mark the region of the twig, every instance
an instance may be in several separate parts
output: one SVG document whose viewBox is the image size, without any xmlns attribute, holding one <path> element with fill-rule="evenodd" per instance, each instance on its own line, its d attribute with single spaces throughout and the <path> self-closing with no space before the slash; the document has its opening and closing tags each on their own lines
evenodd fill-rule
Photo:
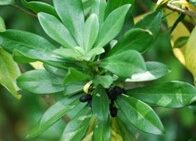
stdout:
<svg viewBox="0 0 196 141">
<path fill-rule="evenodd" d="M 191 11 L 184 9 L 182 9 L 169 3 L 167 3 L 166 6 L 168 9 L 181 13 L 182 13 L 191 17 L 196 17 L 196 12 Z"/>
</svg>

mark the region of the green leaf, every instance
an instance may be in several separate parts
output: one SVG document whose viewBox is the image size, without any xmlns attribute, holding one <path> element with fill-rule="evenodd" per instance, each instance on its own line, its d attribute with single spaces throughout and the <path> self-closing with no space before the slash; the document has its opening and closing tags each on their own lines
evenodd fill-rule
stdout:
<svg viewBox="0 0 196 141">
<path fill-rule="evenodd" d="M 154 38 L 156 38 L 160 30 L 162 20 L 163 14 L 162 12 L 156 11 L 154 12 L 153 12 L 147 15 L 140 21 L 136 24 L 134 28 L 141 28 L 146 30 L 150 30 L 148 31 L 152 32 Z"/>
<path fill-rule="evenodd" d="M 104 122 L 102 121 L 97 121 L 97 123 L 94 129 L 93 134 L 92 140 L 95 141 L 110 141 L 111 137 L 111 129 L 109 120 Z"/>
<path fill-rule="evenodd" d="M 97 85 L 101 85 L 105 88 L 109 88 L 110 86 L 113 82 L 113 77 L 109 75 L 103 75 L 105 76 L 97 75 L 94 79 L 93 81 L 94 85 L 99 86 Z"/>
<path fill-rule="evenodd" d="M 107 95 L 104 89 L 100 86 L 99 85 L 93 94 L 92 103 L 92 110 L 93 112 L 100 121 L 107 121 L 109 116 L 109 100 Z"/>
<path fill-rule="evenodd" d="M 130 77 L 132 74 L 146 71 L 146 66 L 144 60 L 141 55 L 137 52 L 133 50 L 129 50 L 121 53 L 115 54 L 106 58 L 101 62 L 101 67 L 105 69 L 114 73 L 120 77 Z"/>
<path fill-rule="evenodd" d="M 0 3 L 0 5 L 9 5 L 14 3 L 14 0 L 1 0 Z"/>
<path fill-rule="evenodd" d="M 4 32 L 0 33 L 0 45 L 6 50 L 11 53 L 13 53 L 17 52 L 29 59 L 23 61 L 25 61 L 28 62 L 37 60 L 44 61 L 60 61 L 61 59 L 57 56 L 53 55 L 52 52 L 55 48 L 52 44 L 42 37 L 39 36 L 35 34 L 23 31 L 15 30 L 7 30 Z"/>
<path fill-rule="evenodd" d="M 67 73 L 67 70 L 59 68 L 46 64 L 44 64 L 44 67 L 48 72 L 58 76 L 64 78 Z"/>
<path fill-rule="evenodd" d="M 6 29 L 4 21 L 2 17 L 0 17 L 0 32 L 4 32 Z"/>
<path fill-rule="evenodd" d="M 112 11 L 121 6 L 127 4 L 134 4 L 134 1 L 136 0 L 117 0 L 119 1 L 112 0 L 108 0 L 107 5 L 106 11 L 105 12 L 105 16 L 108 16 Z"/>
<path fill-rule="evenodd" d="M 134 28 L 130 30 L 125 33 L 118 43 L 114 46 L 109 54 L 110 55 L 116 53 L 118 53 L 132 49 L 130 50 L 136 50 L 140 52 L 143 52 L 149 48 L 149 43 L 152 42 L 152 33 L 148 30 L 141 29 L 137 28 Z"/>
<path fill-rule="evenodd" d="M 65 88 L 65 93 L 66 95 L 73 94 L 82 90 L 83 87 L 88 80 L 90 80 L 91 77 L 87 74 L 73 68 L 69 68 L 67 75 L 66 75 L 64 80 Z"/>
<path fill-rule="evenodd" d="M 67 112 L 73 110 L 77 103 L 78 105 L 78 102 L 73 102 L 77 100 L 73 98 L 67 98 L 69 97 L 65 98 L 57 102 L 53 105 L 45 112 L 40 121 L 39 125 L 30 132 L 27 136 L 27 138 L 32 138 L 40 135 L 54 124 L 64 116 Z"/>
<path fill-rule="evenodd" d="M 124 95 L 123 95 L 119 97 L 118 98 L 116 102 L 118 106 L 120 111 L 118 112 L 122 112 L 123 115 L 127 118 L 129 122 L 142 131 L 149 133 L 156 134 L 162 134 L 164 130 L 164 128 L 159 118 L 155 112 L 154 113 L 153 109 L 146 104 L 139 100 L 135 99 L 135 98 Z M 129 123 L 125 123 L 126 125 Z"/>
<path fill-rule="evenodd" d="M 195 6 L 196 6 L 196 0 L 188 0 L 188 2 Z"/>
<path fill-rule="evenodd" d="M 100 25 L 101 25 L 104 19 L 106 6 L 107 6 L 106 0 L 93 0 L 93 3 L 91 7 L 93 7 L 91 9 L 92 13 L 95 13 L 98 17 Z"/>
<path fill-rule="evenodd" d="M 37 94 L 44 94 L 55 93 L 60 92 L 64 90 L 63 83 L 63 78 L 55 76 L 55 75 L 49 73 L 45 70 L 32 70 L 34 71 L 29 71 L 21 75 L 17 80 L 17 84 L 21 89 Z"/>
<path fill-rule="evenodd" d="M 77 116 L 68 123 L 61 138 L 61 141 L 81 141 L 83 139 L 88 128 L 91 117 L 91 116 L 92 115 L 88 114 L 89 110 L 85 108 L 85 109 L 80 112 Z"/>
<path fill-rule="evenodd" d="M 64 24 L 71 33 L 75 38 L 78 44 L 82 47 L 83 45 L 83 39 L 84 21 L 84 15 L 83 8 L 81 0 L 59 0 L 53 0 L 55 9 L 56 9 L 57 13 Z"/>
<path fill-rule="evenodd" d="M 0 84 L 4 86 L 12 95 L 18 99 L 21 97 L 18 93 L 17 90 L 18 92 L 18 87 L 16 85 L 16 78 L 20 75 L 20 71 L 19 68 L 12 58 L 13 57 L 1 48 L 0 49 Z"/>
<path fill-rule="evenodd" d="M 26 0 L 20 0 L 23 5 L 27 8 L 31 10 L 36 13 L 43 12 L 56 16 L 57 16 L 57 14 L 53 6 L 52 6 L 47 3 L 42 2 L 38 1 L 31 1 L 27 2 Z"/>
<path fill-rule="evenodd" d="M 120 7 L 115 10 L 110 14 L 108 16 L 104 22 L 100 29 L 99 36 L 95 46 L 99 48 L 101 48 L 103 47 L 119 34 L 120 31 L 123 26 L 126 15 L 131 5 L 130 4 L 126 4 L 126 5 Z"/>
<path fill-rule="evenodd" d="M 73 48 L 77 46 L 77 45 L 72 36 L 66 27 L 54 16 L 50 15 L 46 13 L 41 12 L 39 13 L 38 14 L 38 18 L 41 25 L 44 30 L 49 36 L 60 44 L 64 46 L 66 48 Z"/>
<path fill-rule="evenodd" d="M 133 74 L 130 78 L 126 79 L 126 82 L 139 82 L 150 81 L 158 79 L 166 75 L 169 71 L 167 66 L 161 63 L 157 62 L 146 62 L 147 71 L 139 73 L 137 73 Z"/>
<path fill-rule="evenodd" d="M 91 14 L 87 20 L 85 24 L 84 35 L 84 46 L 87 52 L 92 48 L 97 38 L 99 31 L 99 23 L 98 18 L 96 14 Z"/>
<path fill-rule="evenodd" d="M 164 107 L 177 108 L 183 107 L 189 105 L 193 102 L 196 101 L 196 88 L 193 86 L 187 83 L 178 81 L 173 81 L 171 82 L 163 83 L 159 84 L 155 84 L 153 85 L 147 86 L 140 88 L 136 88 L 128 91 L 128 95 L 130 95 L 142 100 L 142 101 L 146 102 L 150 104 Z"/>
</svg>

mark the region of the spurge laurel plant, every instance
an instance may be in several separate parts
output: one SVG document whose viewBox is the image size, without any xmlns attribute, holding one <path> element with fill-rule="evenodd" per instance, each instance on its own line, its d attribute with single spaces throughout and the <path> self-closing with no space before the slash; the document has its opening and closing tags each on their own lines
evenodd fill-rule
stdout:
<svg viewBox="0 0 196 141">
<path fill-rule="evenodd" d="M 84 12 L 83 6 L 81 0 L 53 0 L 54 7 L 50 6 L 48 13 L 46 9 L 38 13 L 38 19 L 43 29 L 48 36 L 56 42 L 56 45 L 51 44 L 48 40 L 38 35 L 23 31 L 10 29 L 0 33 L 0 45 L 7 51 L 12 54 L 15 60 L 19 63 L 28 63 L 38 61 L 43 62 L 44 68 L 42 69 L 29 71 L 22 74 L 17 80 L 17 84 L 21 90 L 36 94 L 56 94 L 61 95 L 57 102 L 48 109 L 43 115 L 38 125 L 26 136 L 30 138 L 38 136 L 66 115 L 70 120 L 65 127 L 64 132 L 61 138 L 62 141 L 79 141 L 83 140 L 104 141 L 116 140 L 119 141 L 133 141 L 136 128 L 144 132 L 158 135 L 164 133 L 164 128 L 158 116 L 149 105 L 172 108 L 178 108 L 186 106 L 192 103 L 196 98 L 196 91 L 195 87 L 185 82 L 174 81 L 170 82 L 154 83 L 146 83 L 149 85 L 142 85 L 142 87 L 135 86 L 135 82 L 145 84 L 143 82 L 156 80 L 166 75 L 169 71 L 166 65 L 154 61 L 145 62 L 141 54 L 148 50 L 151 45 L 155 40 L 160 28 L 163 19 L 163 15 L 161 11 L 157 10 L 148 14 L 141 20 L 126 31 L 123 28 L 127 13 L 130 10 L 131 4 L 125 4 L 114 9 L 110 8 L 114 1 L 94 0 L 90 8 L 89 12 Z"/>
</svg>

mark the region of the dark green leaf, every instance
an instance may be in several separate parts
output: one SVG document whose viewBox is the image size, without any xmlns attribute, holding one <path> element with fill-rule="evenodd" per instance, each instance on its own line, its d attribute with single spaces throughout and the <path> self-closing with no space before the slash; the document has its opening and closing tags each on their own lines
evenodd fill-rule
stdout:
<svg viewBox="0 0 196 141">
<path fill-rule="evenodd" d="M 169 71 L 167 66 L 161 63 L 157 62 L 146 62 L 147 71 L 140 73 L 136 73 L 131 76 L 131 77 L 126 80 L 126 82 L 139 82 L 150 81 L 158 79 L 166 75 Z"/>
<path fill-rule="evenodd" d="M 75 38 L 78 44 L 82 47 L 83 45 L 83 39 L 84 21 L 84 15 L 83 8 L 81 0 L 53 0 L 55 8 L 57 12 L 57 13 L 64 24 L 71 33 Z"/>
<path fill-rule="evenodd" d="M 34 71 L 30 71 L 23 74 L 17 79 L 17 84 L 21 89 L 26 90 L 33 93 L 38 94 L 44 94 L 60 92 L 64 90 L 63 83 L 63 78 L 55 76 L 56 75 L 51 74 L 44 70 L 32 70 Z"/>
<path fill-rule="evenodd" d="M 73 48 L 77 46 L 77 45 L 72 36 L 65 26 L 54 16 L 50 15 L 46 13 L 41 12 L 39 13 L 38 14 L 38 18 L 41 25 L 45 32 L 53 39 L 66 48 Z"/>
<path fill-rule="evenodd" d="M 119 53 L 127 50 L 136 50 L 140 52 L 143 52 L 149 48 L 149 44 L 152 40 L 153 39 L 152 37 L 152 33 L 148 30 L 141 29 L 137 28 L 134 28 L 126 32 L 120 40 L 114 47 L 109 54 Z"/>
<path fill-rule="evenodd" d="M 31 10 L 36 13 L 43 12 L 56 16 L 57 16 L 57 14 L 53 6 L 50 5 L 46 3 L 38 1 L 31 1 L 27 2 L 26 0 L 20 0 L 23 5 L 27 8 Z"/>
<path fill-rule="evenodd" d="M 100 86 L 99 85 L 93 94 L 92 103 L 92 110 L 93 112 L 100 121 L 107 121 L 109 116 L 109 100 L 107 95 L 104 89 Z"/>
<path fill-rule="evenodd" d="M 91 117 L 91 116 L 89 113 L 88 115 L 89 111 L 90 110 L 86 109 L 83 110 L 73 119 L 68 123 L 61 138 L 61 141 L 81 141 L 83 139 L 88 128 Z"/>
<path fill-rule="evenodd" d="M 135 99 L 135 98 L 124 95 L 123 95 L 119 97 L 116 102 L 119 108 L 119 109 L 128 120 L 129 122 L 142 131 L 149 133 L 156 134 L 162 134 L 164 129 L 164 128 L 159 118 L 155 112 L 154 113 L 153 109 L 146 104 L 139 100 Z M 127 124 L 129 123 L 124 123 Z"/>
<path fill-rule="evenodd" d="M 129 4 L 122 6 L 113 11 L 112 13 L 108 15 L 108 16 L 104 22 L 100 29 L 100 33 L 97 41 L 95 47 L 101 48 L 103 47 L 119 34 L 124 23 L 125 18 L 128 11 L 131 5 Z"/>
<path fill-rule="evenodd" d="M 49 128 L 64 116 L 67 112 L 72 110 L 78 103 L 79 102 L 73 102 L 76 100 L 73 98 L 67 98 L 69 97 L 65 98 L 59 101 L 53 105 L 45 112 L 40 121 L 39 125 L 30 132 L 27 136 L 27 138 L 32 138 L 38 136 L 48 129 Z"/>
<path fill-rule="evenodd" d="M 108 0 L 108 2 L 107 7 L 105 12 L 105 16 L 108 16 L 112 11 L 121 6 L 127 4 L 133 4 L 135 0 L 116 0 L 118 1 L 112 0 Z"/>
<path fill-rule="evenodd" d="M 110 124 L 109 120 L 104 122 L 102 121 L 97 121 L 97 123 L 94 129 L 93 134 L 92 140 L 95 141 L 110 141 L 111 139 L 111 131 Z"/>
<path fill-rule="evenodd" d="M 142 28 L 146 30 L 150 30 L 148 31 L 152 32 L 153 37 L 156 38 L 160 30 L 162 20 L 163 14 L 162 12 L 156 11 L 154 12 L 153 12 L 147 15 L 140 21 L 135 25 L 135 28 Z"/>
<path fill-rule="evenodd" d="M 59 68 L 46 64 L 44 64 L 44 67 L 48 72 L 58 76 L 64 78 L 67 73 L 67 70 Z"/>
<path fill-rule="evenodd" d="M 29 58 L 26 61 L 26 62 L 38 60 L 43 61 L 60 61 L 60 59 L 59 57 L 52 54 L 52 52 L 55 48 L 52 44 L 45 39 L 35 34 L 23 31 L 15 30 L 8 30 L 4 31 L 6 32 L 0 33 L 0 45 L 6 50 L 11 53 L 15 53 L 16 52 L 20 54 L 21 55 L 25 56 L 25 58 Z M 24 61 L 25 63 L 25 60 Z"/>
<path fill-rule="evenodd" d="M 196 101 L 196 88 L 193 86 L 187 83 L 178 81 L 172 81 L 174 82 L 169 82 L 165 83 L 157 84 L 152 85 L 141 88 L 136 88 L 129 91 L 128 94 L 148 103 L 151 104 L 159 106 L 174 108 L 177 108 L 186 106 L 190 104 L 195 101 Z"/>
<path fill-rule="evenodd" d="M 144 60 L 141 55 L 137 52 L 133 50 L 130 50 L 116 54 L 113 54 L 110 56 L 104 59 L 101 64 L 101 67 L 112 72 L 121 77 L 130 77 L 132 74 L 146 71 L 146 66 Z"/>
<path fill-rule="evenodd" d="M 185 37 L 181 37 L 176 40 L 174 44 L 174 46 L 175 48 L 179 48 L 183 47 L 187 44 L 189 37 L 187 36 Z"/>
</svg>

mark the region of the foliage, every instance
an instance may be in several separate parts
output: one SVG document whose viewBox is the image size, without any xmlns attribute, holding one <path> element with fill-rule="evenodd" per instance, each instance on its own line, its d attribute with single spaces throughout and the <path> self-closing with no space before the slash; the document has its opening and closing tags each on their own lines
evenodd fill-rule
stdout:
<svg viewBox="0 0 196 141">
<path fill-rule="evenodd" d="M 178 81 L 173 81 L 157 83 L 156 81 L 165 76 L 170 72 L 169 68 L 164 63 L 153 61 L 145 61 L 143 54 L 150 50 L 161 30 L 161 25 L 165 22 L 163 10 L 158 7 L 157 9 L 148 13 L 139 21 L 132 26 L 123 30 L 127 18 L 130 14 L 131 9 L 134 5 L 134 1 L 130 0 L 124 0 L 120 2 L 100 0 L 85 1 L 77 0 L 53 0 L 54 6 L 43 2 L 35 1 L 28 2 L 24 0 L 21 0 L 22 4 L 36 14 L 40 24 L 44 31 L 52 40 L 46 38 L 26 31 L 9 29 L 0 33 L 0 44 L 2 47 L 1 52 L 6 54 L 9 58 L 0 63 L 4 65 L 0 70 L 7 68 L 4 73 L 8 73 L 1 83 L 16 96 L 16 89 L 13 89 L 14 85 L 13 81 L 17 80 L 17 85 L 23 92 L 42 95 L 50 94 L 53 95 L 59 95 L 56 102 L 44 113 L 39 123 L 27 136 L 27 138 L 34 138 L 42 134 L 46 130 L 66 116 L 70 118 L 60 139 L 62 141 L 91 140 L 95 141 L 124 140 L 136 140 L 135 129 L 148 133 L 156 135 L 162 135 L 165 131 L 164 127 L 159 117 L 152 107 L 155 106 L 171 108 L 181 108 L 190 105 L 196 101 L 196 88 L 192 85 L 186 82 Z M 187 46 L 183 51 L 185 59 L 185 64 L 195 77 L 195 59 L 192 54 L 194 44 L 195 28 L 187 42 Z M 43 68 L 25 72 L 18 77 L 19 71 L 16 65 L 10 57 L 7 52 L 9 52 L 17 63 L 30 63 L 39 61 L 43 63 Z M 180 40 L 174 44 L 181 48 L 185 41 Z M 15 69 L 17 69 L 16 72 L 8 72 Z M 90 6 L 86 6 L 88 2 Z"/>
</svg>

